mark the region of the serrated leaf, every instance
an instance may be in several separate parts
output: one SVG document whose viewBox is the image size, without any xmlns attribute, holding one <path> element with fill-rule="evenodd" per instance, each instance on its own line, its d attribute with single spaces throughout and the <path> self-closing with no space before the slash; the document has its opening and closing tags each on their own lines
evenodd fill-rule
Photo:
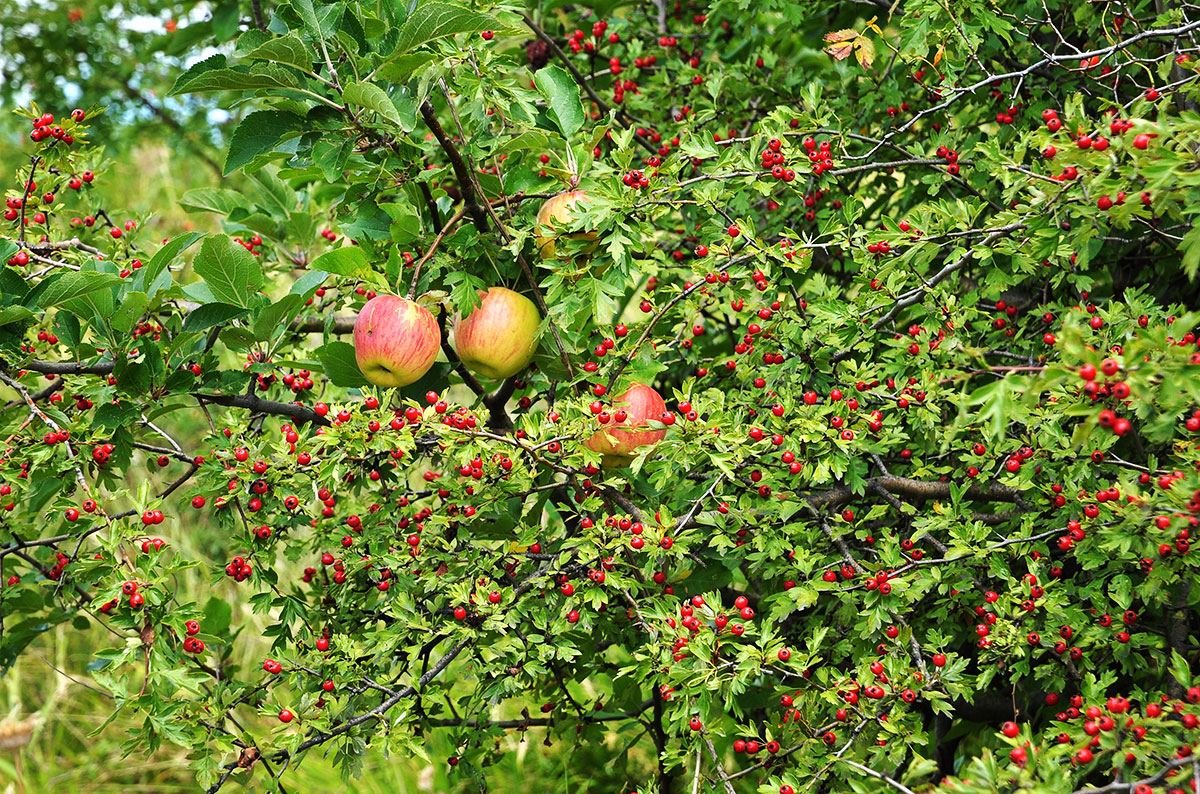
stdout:
<svg viewBox="0 0 1200 794">
<path fill-rule="evenodd" d="M 861 36 L 857 41 L 855 52 L 856 57 L 859 63 L 863 68 L 867 68 L 871 66 L 874 60 L 876 51 L 873 42 L 869 39 Z"/>
<path fill-rule="evenodd" d="M 226 66 L 227 60 L 225 56 L 217 54 L 198 62 L 189 68 L 178 77 L 167 96 L 173 96 L 180 92 L 185 85 L 205 72 L 220 69 Z"/>
<path fill-rule="evenodd" d="M 502 27 L 494 17 L 467 9 L 457 5 L 436 2 L 421 5 L 414 10 L 401 28 L 393 55 L 403 54 L 421 45 L 442 37 L 467 32 L 477 32 Z"/>
<path fill-rule="evenodd" d="M 179 200 L 179 205 L 187 212 L 211 212 L 227 215 L 236 209 L 243 208 L 248 209 L 250 205 L 242 194 L 236 191 L 208 188 L 197 188 L 186 192 Z"/>
<path fill-rule="evenodd" d="M 847 29 L 826 33 L 823 40 L 832 43 L 823 50 L 839 61 L 848 58 L 854 51 L 856 42 L 859 38 L 858 31 Z"/>
<path fill-rule="evenodd" d="M 0 326 L 31 319 L 35 314 L 25 306 L 16 305 L 12 305 L 0 309 Z"/>
<path fill-rule="evenodd" d="M 1190 687 L 1190 671 L 1187 659 L 1172 648 L 1171 655 L 1171 668 L 1173 676 L 1180 685 L 1185 688 Z"/>
<path fill-rule="evenodd" d="M 321 363 L 325 373 L 332 383 L 337 386 L 354 388 L 369 385 L 369 381 L 364 377 L 358 367 L 354 347 L 351 343 L 339 341 L 332 341 L 317 349 L 316 354 Z"/>
<path fill-rule="evenodd" d="M 211 69 L 200 73 L 183 85 L 177 84 L 168 96 L 179 94 L 191 94 L 222 91 L 240 91 L 273 88 L 296 88 L 296 82 L 290 73 L 280 69 L 268 67 L 256 72 L 248 72 L 227 68 Z"/>
<path fill-rule="evenodd" d="M 135 289 L 139 287 L 149 295 L 153 295 L 153 286 L 158 277 L 170 264 L 176 257 L 198 240 L 205 236 L 203 232 L 188 232 L 171 239 L 159 249 L 138 273 L 137 279 L 132 285 Z"/>
<path fill-rule="evenodd" d="M 133 291 L 123 295 L 119 305 L 111 316 L 110 323 L 114 330 L 126 333 L 131 331 L 136 323 L 142 316 L 148 306 L 149 298 L 146 293 L 139 291 Z"/>
<path fill-rule="evenodd" d="M 285 296 L 278 301 L 263 307 L 257 314 L 252 329 L 255 336 L 260 340 L 268 341 L 286 326 L 291 317 L 304 301 L 299 294 L 290 294 Z"/>
<path fill-rule="evenodd" d="M 376 74 L 379 78 L 396 83 L 405 83 L 431 63 L 435 57 L 432 53 L 423 52 L 403 55 L 390 60 L 382 65 L 377 69 Z"/>
<path fill-rule="evenodd" d="M 223 325 L 231 320 L 246 314 L 247 309 L 226 303 L 218 302 L 203 305 L 189 312 L 183 323 L 183 331 L 188 332 L 201 332 L 218 325 Z"/>
<path fill-rule="evenodd" d="M 319 270 L 357 280 L 365 280 L 371 278 L 373 271 L 363 250 L 357 246 L 349 245 L 320 254 L 310 265 L 312 269 Z"/>
<path fill-rule="evenodd" d="M 347 84 L 343 89 L 342 98 L 347 104 L 357 106 L 376 112 L 382 118 L 400 127 L 401 123 L 400 115 L 395 106 L 384 90 L 373 83 L 359 82 Z"/>
<path fill-rule="evenodd" d="M 314 57 L 313 53 L 303 41 L 294 35 L 289 35 L 269 40 L 248 52 L 244 57 L 250 59 L 264 60 L 293 66 L 309 72 L 312 68 Z"/>
<path fill-rule="evenodd" d="M 258 155 L 271 151 L 284 135 L 303 128 L 303 119 L 293 113 L 273 110 L 262 110 L 250 114 L 241 121 L 232 136 L 224 167 L 224 174 L 228 175 L 237 169 L 245 165 Z"/>
<path fill-rule="evenodd" d="M 263 285 L 264 277 L 260 262 L 244 247 L 223 234 L 205 239 L 192 267 L 209 287 L 215 300 L 244 308 L 250 308 L 255 302 L 255 297 Z"/>
<path fill-rule="evenodd" d="M 311 269 L 294 282 L 288 294 L 304 297 L 315 291 L 330 276 L 329 272 L 315 269 Z"/>
<path fill-rule="evenodd" d="M 63 273 L 37 295 L 38 306 L 45 308 L 62 305 L 69 301 L 103 290 L 107 290 L 121 282 L 120 277 L 114 274 L 80 270 L 82 271 L 67 271 Z"/>
<path fill-rule="evenodd" d="M 585 117 L 578 85 L 566 71 L 554 65 L 549 65 L 537 71 L 533 79 L 538 90 L 546 100 L 556 122 L 568 139 L 584 125 Z"/>
<path fill-rule="evenodd" d="M 296 11 L 300 17 L 307 31 L 314 36 L 321 36 L 320 27 L 312 0 L 292 0 L 292 6 Z"/>
</svg>

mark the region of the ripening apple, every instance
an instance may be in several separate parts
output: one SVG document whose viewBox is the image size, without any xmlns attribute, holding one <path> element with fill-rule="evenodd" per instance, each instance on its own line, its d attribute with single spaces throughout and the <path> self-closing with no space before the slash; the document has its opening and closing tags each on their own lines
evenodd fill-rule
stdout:
<svg viewBox="0 0 1200 794">
<path fill-rule="evenodd" d="M 646 426 L 649 420 L 659 421 L 666 410 L 664 399 L 652 388 L 640 383 L 633 383 L 627 390 L 614 399 L 609 413 L 614 418 L 585 442 L 586 448 L 602 454 L 602 465 L 609 467 L 623 466 L 631 462 L 641 447 L 657 444 L 666 434 L 664 429 L 654 430 Z M 617 413 L 623 409 L 627 415 L 623 420 L 617 420 Z"/>
<path fill-rule="evenodd" d="M 501 379 L 511 377 L 526 367 L 532 359 L 537 346 L 536 333 L 540 323 L 540 315 L 534 303 L 519 293 L 503 287 L 491 287 L 486 293 L 480 292 L 481 304 L 465 318 L 456 316 L 453 325 L 453 346 L 460 359 L 469 370 L 483 377 Z"/>
<path fill-rule="evenodd" d="M 596 249 L 597 234 L 593 231 L 559 235 L 557 229 L 569 227 L 575 222 L 574 207 L 581 202 L 590 202 L 591 198 L 583 190 L 574 190 L 557 194 L 544 202 L 537 215 L 535 229 L 535 244 L 542 259 L 548 260 L 556 257 L 556 239 L 561 235 L 564 239 L 587 240 L 594 242 L 583 249 L 582 253 L 589 254 Z"/>
<path fill-rule="evenodd" d="M 357 362 L 360 370 L 369 381 L 379 386 L 396 388 L 412 384 L 425 375 L 433 365 L 440 347 L 440 330 L 432 312 L 415 302 L 395 295 L 378 295 L 367 302 L 355 322 L 353 336 Z"/>
</svg>

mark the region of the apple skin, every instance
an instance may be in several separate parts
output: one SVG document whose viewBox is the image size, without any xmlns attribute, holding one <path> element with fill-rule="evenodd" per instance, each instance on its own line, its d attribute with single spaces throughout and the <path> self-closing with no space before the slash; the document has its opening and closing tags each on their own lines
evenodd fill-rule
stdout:
<svg viewBox="0 0 1200 794">
<path fill-rule="evenodd" d="M 555 231 L 556 227 L 570 227 L 574 221 L 573 209 L 578 202 L 590 202 L 591 198 L 582 190 L 562 192 L 544 201 L 537 215 L 535 227 L 535 244 L 542 259 L 547 261 L 556 257 L 555 239 L 559 236 Z M 565 234 L 564 239 L 571 239 L 597 241 L 596 231 Z M 598 245 L 594 243 L 584 249 L 583 254 L 591 254 Z"/>
<path fill-rule="evenodd" d="M 503 287 L 492 287 L 485 293 L 480 293 L 481 305 L 464 318 L 456 316 L 453 325 L 453 346 L 460 359 L 470 371 L 487 378 L 502 379 L 510 377 L 524 369 L 531 361 L 537 346 L 536 334 L 541 319 L 535 303 L 519 293 Z"/>
<path fill-rule="evenodd" d="M 645 428 L 648 420 L 658 420 L 667 409 L 664 400 L 652 387 L 639 383 L 633 383 L 627 390 L 613 400 L 611 414 L 621 407 L 629 414 L 624 422 L 611 421 L 583 443 L 586 448 L 602 454 L 602 465 L 610 468 L 628 465 L 636 455 L 639 448 L 657 444 L 666 434 L 666 430 L 636 429 L 629 428 Z"/>
<path fill-rule="evenodd" d="M 441 337 L 440 330 L 432 313 L 416 302 L 395 295 L 378 295 L 367 302 L 354 323 L 353 337 L 357 363 L 361 372 L 372 383 L 382 387 L 395 388 L 410 385 L 424 376 L 432 366 L 440 349 Z"/>
</svg>

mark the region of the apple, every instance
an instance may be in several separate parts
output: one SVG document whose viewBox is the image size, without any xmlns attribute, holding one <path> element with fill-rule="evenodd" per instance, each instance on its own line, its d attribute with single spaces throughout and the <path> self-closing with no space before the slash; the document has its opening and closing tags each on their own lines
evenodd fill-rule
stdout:
<svg viewBox="0 0 1200 794">
<path fill-rule="evenodd" d="M 613 418 L 584 443 L 585 447 L 602 455 L 602 465 L 609 467 L 625 466 L 632 461 L 638 449 L 645 446 L 657 444 L 667 434 L 665 429 L 654 430 L 647 427 L 648 420 L 659 420 L 667 409 L 664 400 L 652 387 L 639 383 L 634 383 L 620 395 L 615 398 L 609 411 Z M 627 415 L 623 420 L 617 420 L 617 412 L 623 409 Z"/>
<path fill-rule="evenodd" d="M 540 315 L 534 303 L 519 293 L 503 287 L 491 287 L 486 293 L 480 292 L 481 304 L 465 318 L 456 316 L 453 323 L 453 346 L 460 359 L 469 370 L 484 377 L 499 379 L 508 378 L 524 369 L 531 361 L 537 346 L 536 333 L 540 323 Z"/>
<path fill-rule="evenodd" d="M 357 317 L 353 331 L 353 340 L 359 369 L 370 382 L 383 387 L 402 387 L 416 382 L 427 373 L 435 361 L 441 342 L 440 330 L 432 312 L 415 302 L 395 295 L 379 295 L 369 300 Z"/>
<path fill-rule="evenodd" d="M 542 260 L 554 259 L 556 255 L 555 241 L 559 236 L 557 229 L 569 227 L 575 222 L 574 207 L 581 202 L 590 202 L 591 198 L 583 190 L 574 190 L 557 194 L 544 202 L 537 215 L 535 227 L 535 244 Z M 597 234 L 593 231 L 560 235 L 566 239 L 571 239 L 597 241 Z M 581 253 L 590 254 L 598 245 L 594 242 Z"/>
</svg>

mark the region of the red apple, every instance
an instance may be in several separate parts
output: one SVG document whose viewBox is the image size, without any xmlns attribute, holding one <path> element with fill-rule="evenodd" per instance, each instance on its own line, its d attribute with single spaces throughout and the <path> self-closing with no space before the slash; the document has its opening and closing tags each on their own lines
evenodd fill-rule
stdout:
<svg viewBox="0 0 1200 794">
<path fill-rule="evenodd" d="M 584 443 L 587 448 L 602 454 L 602 465 L 607 467 L 624 466 L 633 460 L 639 447 L 657 444 L 666 434 L 665 430 L 653 430 L 646 425 L 649 420 L 658 421 L 666 410 L 664 399 L 652 388 L 640 383 L 633 383 L 626 391 L 614 399 L 609 412 L 614 418 Z M 628 416 L 618 422 L 616 415 L 619 410 L 624 410 Z"/>
<path fill-rule="evenodd" d="M 591 202 L 585 191 L 576 190 L 560 193 L 545 201 L 537 214 L 535 229 L 535 243 L 542 260 L 555 259 L 556 253 L 555 241 L 560 235 L 565 239 L 587 240 L 594 241 L 598 238 L 595 231 L 559 235 L 558 230 L 569 227 L 576 221 L 572 210 L 578 202 Z M 590 254 L 598 246 L 594 243 L 584 249 L 583 253 Z"/>
<path fill-rule="evenodd" d="M 434 316 L 424 307 L 413 301 L 395 295 L 378 295 L 367 302 L 355 322 L 353 337 L 357 363 L 364 376 L 372 383 L 385 387 L 402 387 L 414 383 L 426 374 L 433 365 L 440 347 L 440 330 Z"/>
<path fill-rule="evenodd" d="M 537 346 L 536 333 L 540 323 L 540 316 L 534 303 L 519 293 L 503 287 L 492 287 L 485 293 L 480 292 L 481 304 L 465 318 L 456 316 L 453 325 L 453 346 L 459 357 L 469 370 L 484 377 L 500 379 L 510 377 L 525 368 L 532 359 Z"/>
</svg>

